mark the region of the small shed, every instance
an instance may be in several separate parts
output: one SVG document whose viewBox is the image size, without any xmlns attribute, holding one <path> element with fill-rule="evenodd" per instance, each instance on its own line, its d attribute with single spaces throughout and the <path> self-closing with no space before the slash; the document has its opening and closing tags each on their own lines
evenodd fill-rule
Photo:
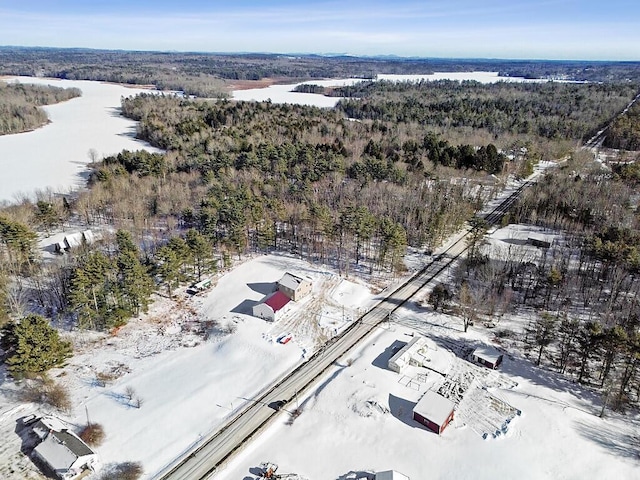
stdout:
<svg viewBox="0 0 640 480">
<path fill-rule="evenodd" d="M 393 470 L 389 471 L 376 472 L 375 476 L 375 480 L 410 480 L 410 478 L 403 474 Z"/>
<path fill-rule="evenodd" d="M 427 391 L 413 409 L 413 419 L 440 435 L 453 419 L 455 404 L 450 400 L 433 391 Z"/>
<path fill-rule="evenodd" d="M 284 308 L 290 301 L 289 297 L 280 291 L 276 291 L 264 299 L 264 300 L 253 307 L 252 312 L 254 316 L 273 322 L 277 320 Z"/>
<path fill-rule="evenodd" d="M 51 417 L 43 417 L 36 422 L 32 428 L 37 437 L 41 439 L 40 443 L 33 449 L 33 456 L 44 465 L 45 469 L 49 470 L 58 478 L 62 480 L 68 480 L 80 477 L 85 470 L 98 471 L 101 466 L 99 456 L 76 435 L 68 430 L 58 419 Z"/>
<path fill-rule="evenodd" d="M 293 301 L 297 301 L 310 294 L 312 290 L 312 284 L 310 281 L 287 272 L 283 276 L 277 283 L 277 289 Z"/>
<path fill-rule="evenodd" d="M 528 236 L 527 242 L 532 245 L 537 247 L 546 248 L 550 248 L 552 242 L 550 238 L 542 234 L 536 233 L 530 233 Z"/>
<path fill-rule="evenodd" d="M 503 354 L 497 350 L 491 347 L 479 347 L 472 352 L 471 356 L 474 361 L 492 369 L 496 369 L 502 363 L 503 359 Z"/>
</svg>

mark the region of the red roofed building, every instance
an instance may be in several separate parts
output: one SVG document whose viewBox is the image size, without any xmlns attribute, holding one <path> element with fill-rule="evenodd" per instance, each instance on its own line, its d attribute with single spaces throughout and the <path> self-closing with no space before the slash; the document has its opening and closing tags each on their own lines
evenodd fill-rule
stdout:
<svg viewBox="0 0 640 480">
<path fill-rule="evenodd" d="M 253 307 L 253 315 L 260 318 L 270 321 L 276 321 L 286 305 L 290 302 L 290 298 L 281 291 L 276 291 L 260 303 Z"/>
</svg>

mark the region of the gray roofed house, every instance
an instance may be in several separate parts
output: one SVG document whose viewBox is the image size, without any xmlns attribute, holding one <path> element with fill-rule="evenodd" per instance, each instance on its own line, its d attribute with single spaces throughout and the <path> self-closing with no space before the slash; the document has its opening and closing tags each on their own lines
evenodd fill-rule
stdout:
<svg viewBox="0 0 640 480">
<path fill-rule="evenodd" d="M 71 480 L 78 477 L 86 470 L 98 471 L 101 465 L 98 455 L 76 435 L 68 430 L 60 420 L 54 417 L 43 417 L 33 424 L 32 430 L 41 441 L 33 450 L 34 457 L 45 465 L 43 466 L 61 480 Z"/>
<path fill-rule="evenodd" d="M 283 276 L 277 283 L 277 289 L 285 294 L 293 301 L 297 301 L 311 293 L 312 289 L 312 284 L 310 281 L 287 272 Z"/>
</svg>

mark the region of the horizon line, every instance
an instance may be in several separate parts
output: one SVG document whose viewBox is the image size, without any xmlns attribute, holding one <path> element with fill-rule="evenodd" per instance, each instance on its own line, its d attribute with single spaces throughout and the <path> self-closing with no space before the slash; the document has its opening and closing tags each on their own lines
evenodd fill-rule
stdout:
<svg viewBox="0 0 640 480">
<path fill-rule="evenodd" d="M 584 59 L 574 58 L 570 59 L 552 58 L 527 58 L 521 57 L 517 58 L 499 57 L 463 57 L 418 56 L 414 55 L 408 56 L 391 53 L 365 54 L 356 54 L 345 52 L 287 52 L 265 51 L 216 51 L 194 50 L 157 50 L 110 48 L 82 47 L 77 46 L 67 47 L 37 45 L 33 46 L 23 45 L 0 45 L 0 49 L 16 48 L 25 49 L 70 50 L 140 53 L 161 53 L 184 54 L 215 55 L 229 56 L 236 55 L 268 55 L 308 57 L 314 56 L 319 57 L 347 57 L 365 59 L 406 60 L 451 60 L 476 61 L 480 60 L 491 61 L 536 62 L 577 62 L 584 63 L 588 62 L 599 63 L 640 63 L 640 56 L 637 60 L 591 59 Z"/>
</svg>

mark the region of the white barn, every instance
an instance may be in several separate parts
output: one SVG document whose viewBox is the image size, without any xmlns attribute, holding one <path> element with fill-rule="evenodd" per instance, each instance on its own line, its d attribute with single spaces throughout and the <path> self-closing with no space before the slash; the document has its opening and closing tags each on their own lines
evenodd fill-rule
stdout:
<svg viewBox="0 0 640 480">
<path fill-rule="evenodd" d="M 289 303 L 290 298 L 281 291 L 277 291 L 265 298 L 262 302 L 255 305 L 252 309 L 253 316 L 258 317 L 273 322 L 277 320 L 283 312 L 284 307 Z"/>
</svg>

